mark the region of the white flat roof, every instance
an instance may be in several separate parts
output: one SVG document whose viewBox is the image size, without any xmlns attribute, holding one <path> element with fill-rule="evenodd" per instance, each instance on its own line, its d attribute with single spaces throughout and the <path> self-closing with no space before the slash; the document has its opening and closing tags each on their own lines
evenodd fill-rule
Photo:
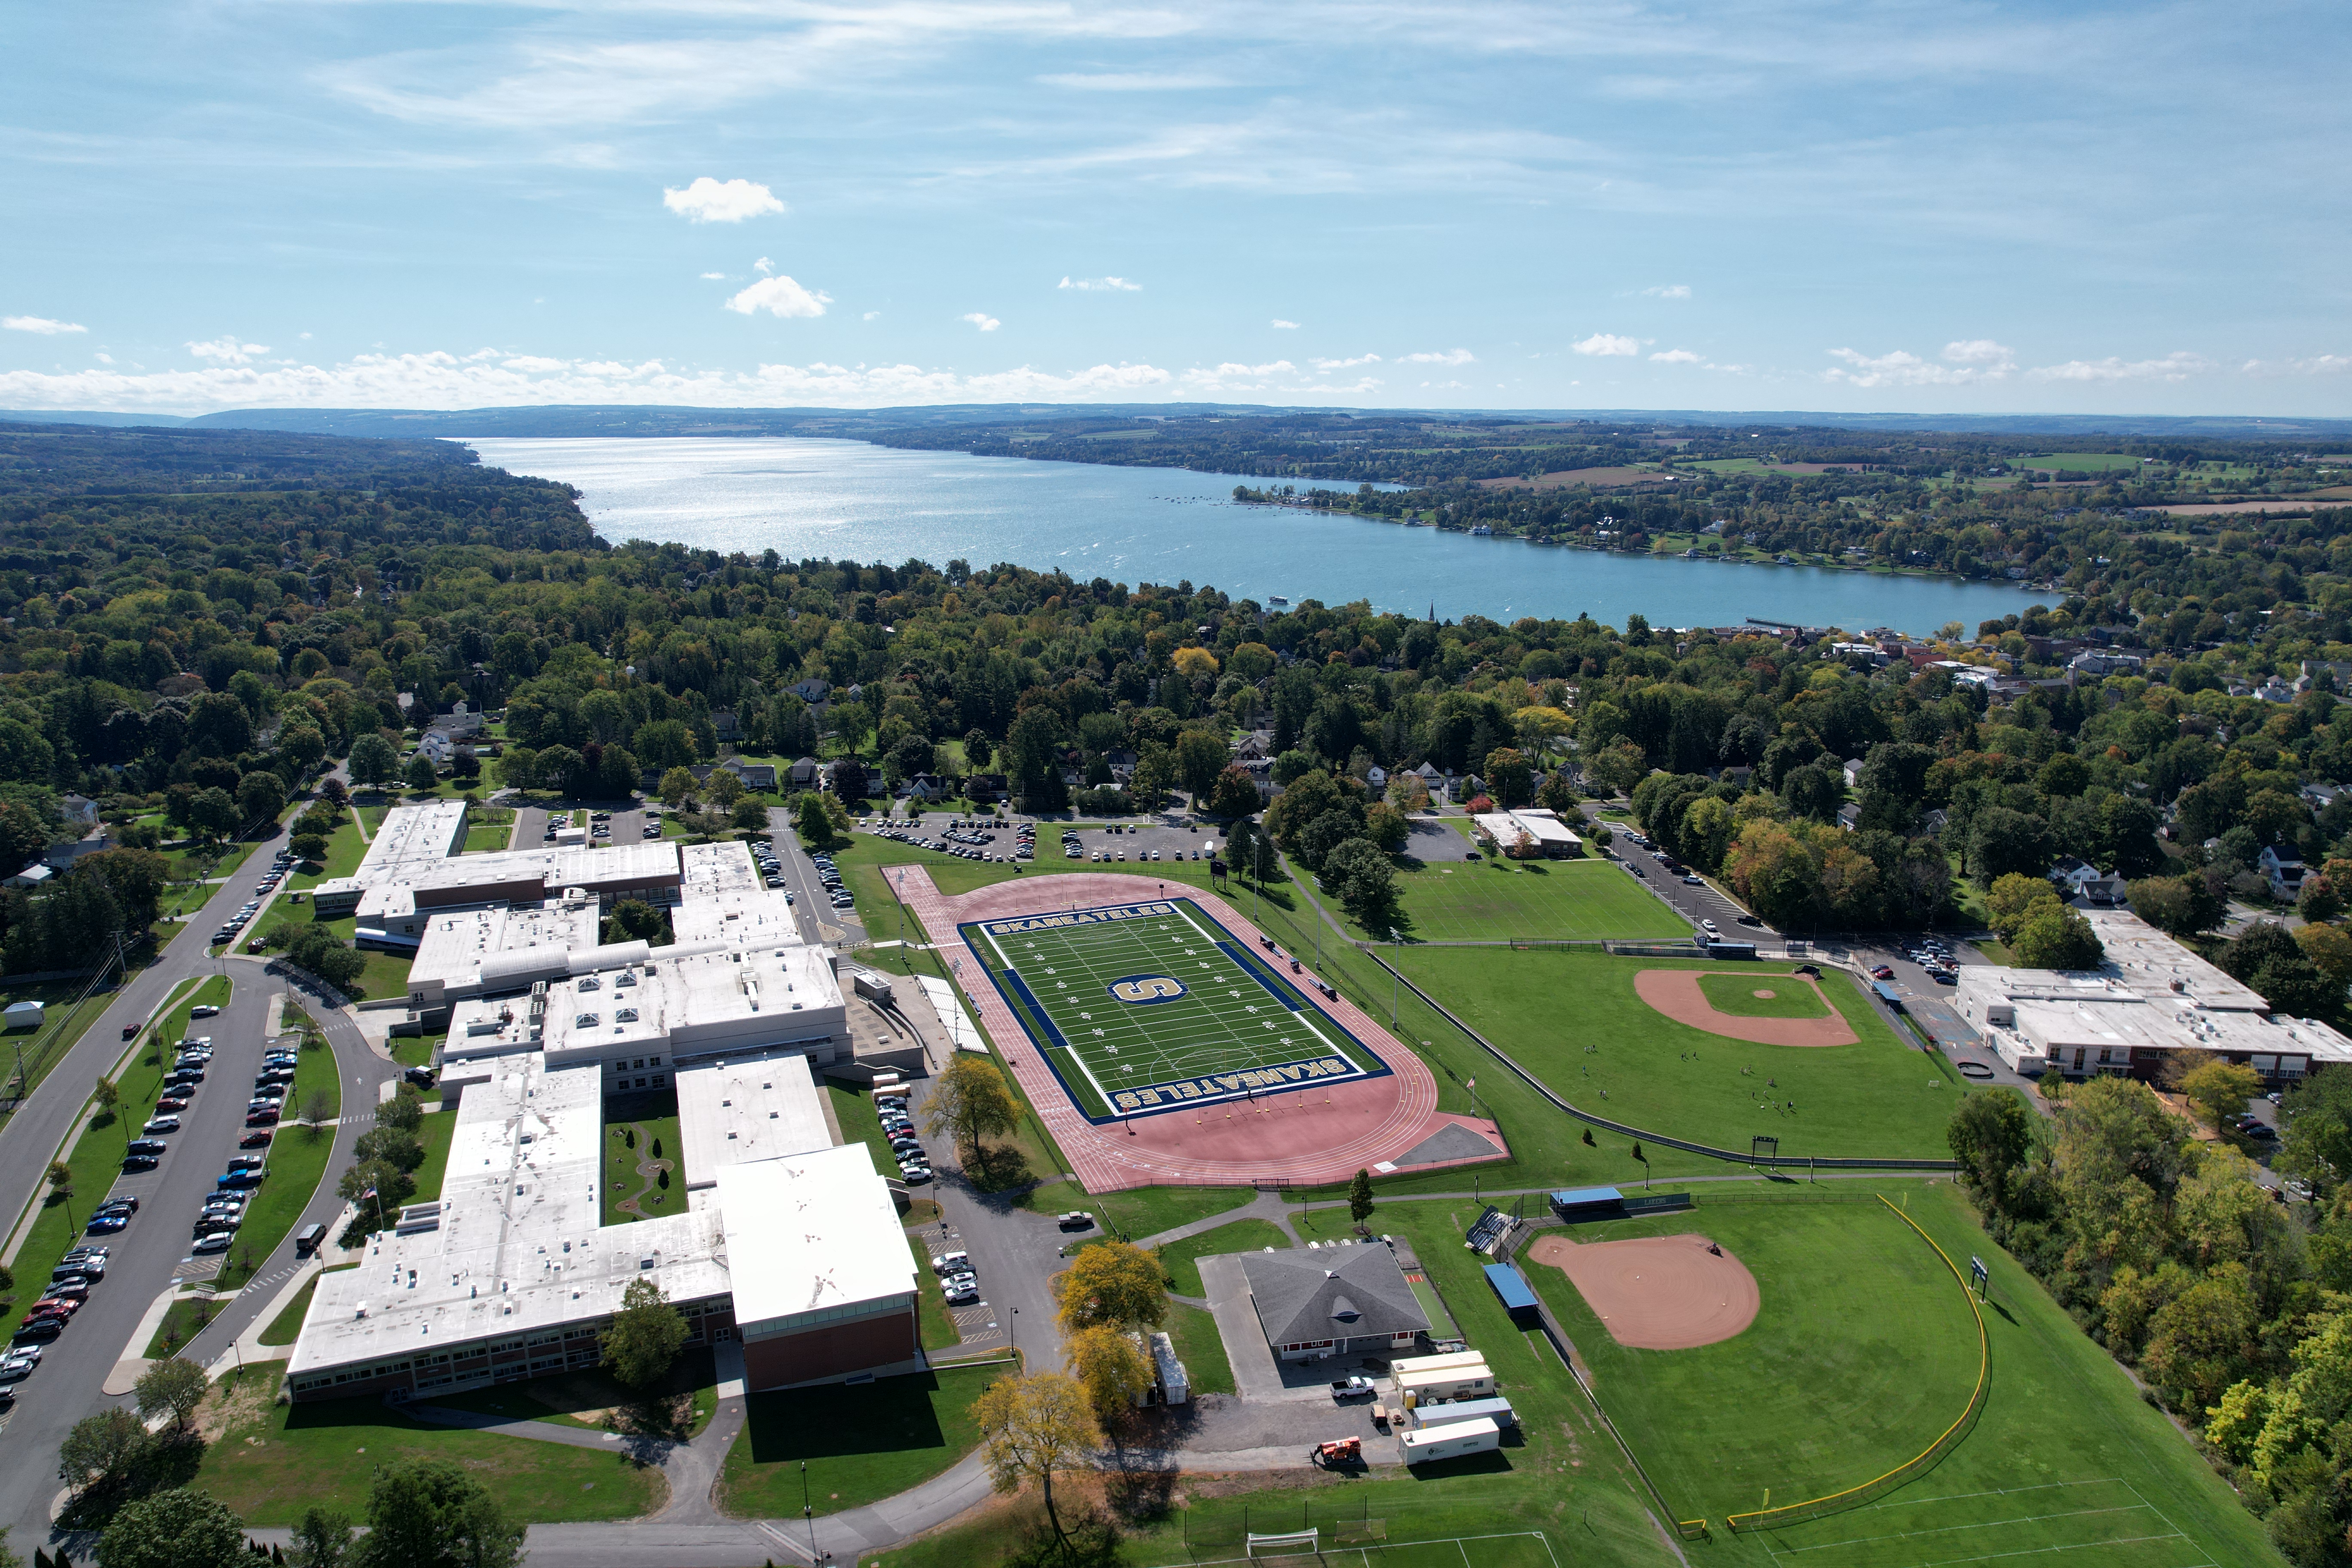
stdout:
<svg viewBox="0 0 2352 1568">
<path fill-rule="evenodd" d="M 598 1064 L 551 1068 L 536 1052 L 483 1061 L 459 1103 L 436 1226 L 404 1235 L 379 1233 L 358 1268 L 323 1273 L 289 1366 L 289 1377 L 386 1357 L 401 1358 L 604 1316 L 615 1309 L 627 1280 L 651 1273 L 674 1301 L 721 1296 L 730 1287 L 718 1215 L 688 1211 L 629 1226 L 601 1227 L 599 1184 L 603 1077 Z"/>
<path fill-rule="evenodd" d="M 2113 974 L 2143 994 L 2185 996 L 2192 1005 L 2207 1010 L 2269 1012 L 2269 1004 L 2259 994 L 2128 910 L 2090 909 L 2083 911 L 2106 952 L 2100 973 Z"/>
<path fill-rule="evenodd" d="M 740 1331 L 748 1338 L 815 1327 L 829 1320 L 859 1316 L 912 1301 L 916 1287 L 913 1261 L 886 1183 L 861 1142 L 814 1152 L 719 1169 L 719 1210 L 750 1222 L 734 1225 L 734 1308 Z"/>
<path fill-rule="evenodd" d="M 690 1190 L 711 1186 L 723 1167 L 828 1149 L 834 1142 L 809 1058 L 797 1050 L 767 1050 L 706 1059 L 675 1070 L 674 1079 L 678 1103 L 680 1152 Z"/>
</svg>

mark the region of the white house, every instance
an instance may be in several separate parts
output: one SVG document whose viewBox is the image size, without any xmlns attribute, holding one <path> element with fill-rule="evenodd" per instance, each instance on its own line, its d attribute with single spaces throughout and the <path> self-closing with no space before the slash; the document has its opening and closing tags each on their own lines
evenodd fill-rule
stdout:
<svg viewBox="0 0 2352 1568">
<path fill-rule="evenodd" d="M 2276 847 L 2266 847 L 2258 857 L 2257 868 L 2269 881 L 2273 897 L 2289 901 L 2298 896 L 2306 868 L 2299 857 L 2293 849 L 2283 850 Z"/>
</svg>

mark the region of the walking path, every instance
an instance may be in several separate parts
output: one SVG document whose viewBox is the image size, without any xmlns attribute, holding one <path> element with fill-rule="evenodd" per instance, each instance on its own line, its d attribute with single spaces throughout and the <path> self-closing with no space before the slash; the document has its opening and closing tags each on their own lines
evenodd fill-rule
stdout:
<svg viewBox="0 0 2352 1568">
<path fill-rule="evenodd" d="M 1302 1245 L 1287 1215 L 1288 1203 L 1278 1192 L 1265 1191 L 1256 1193 L 1249 1203 L 1140 1238 L 1132 1244 L 1146 1250 L 1193 1237 L 1241 1220 L 1254 1218 L 1268 1221 L 1283 1231 L 1294 1246 Z"/>
</svg>

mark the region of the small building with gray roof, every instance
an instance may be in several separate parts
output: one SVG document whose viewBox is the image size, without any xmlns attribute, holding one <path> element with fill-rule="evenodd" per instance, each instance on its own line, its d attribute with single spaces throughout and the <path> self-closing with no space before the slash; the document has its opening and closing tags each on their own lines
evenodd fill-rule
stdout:
<svg viewBox="0 0 2352 1568">
<path fill-rule="evenodd" d="M 1407 1352 L 1430 1330 L 1428 1322 L 1391 1247 L 1379 1240 L 1243 1254 L 1239 1258 L 1252 1295 L 1252 1303 L 1269 1347 L 1283 1361 Z"/>
</svg>

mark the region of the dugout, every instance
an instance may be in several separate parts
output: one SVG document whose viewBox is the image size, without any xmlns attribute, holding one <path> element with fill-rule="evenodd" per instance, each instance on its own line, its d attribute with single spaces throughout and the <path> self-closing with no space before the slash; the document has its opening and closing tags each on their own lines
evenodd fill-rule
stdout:
<svg viewBox="0 0 2352 1568">
<path fill-rule="evenodd" d="M 1624 1199 L 1621 1191 L 1612 1185 L 1556 1191 L 1549 1194 L 1549 1201 L 1556 1216 L 1565 1223 L 1573 1223 L 1615 1219 L 1622 1216 Z"/>
<path fill-rule="evenodd" d="M 1752 961 L 1759 957 L 1756 944 L 1751 942 L 1712 941 L 1706 943 L 1706 953 L 1710 959 Z"/>
<path fill-rule="evenodd" d="M 1487 1281 L 1509 1314 L 1515 1326 L 1526 1331 L 1539 1326 L 1539 1301 L 1523 1276 L 1510 1263 L 1494 1263 L 1485 1266 L 1484 1272 Z"/>
</svg>

